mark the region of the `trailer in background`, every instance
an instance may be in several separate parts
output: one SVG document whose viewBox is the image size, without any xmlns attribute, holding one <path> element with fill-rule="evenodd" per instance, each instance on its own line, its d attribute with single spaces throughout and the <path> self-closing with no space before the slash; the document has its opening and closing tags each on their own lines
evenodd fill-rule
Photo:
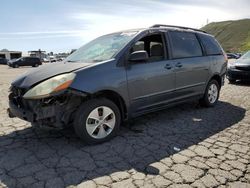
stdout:
<svg viewBox="0 0 250 188">
<path fill-rule="evenodd" d="M 10 51 L 6 49 L 4 49 L 0 51 L 0 57 L 3 58 L 8 59 L 6 60 L 16 59 L 22 57 L 22 52 L 18 51 Z"/>
</svg>

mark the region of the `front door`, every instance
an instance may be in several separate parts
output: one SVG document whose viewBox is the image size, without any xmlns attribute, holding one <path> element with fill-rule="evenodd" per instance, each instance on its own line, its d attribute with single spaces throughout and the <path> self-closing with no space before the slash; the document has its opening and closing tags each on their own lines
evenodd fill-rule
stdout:
<svg viewBox="0 0 250 188">
<path fill-rule="evenodd" d="M 173 71 L 173 67 L 172 63 L 168 58 L 166 50 L 166 42 L 162 34 L 152 34 L 144 37 L 135 43 L 135 45 L 130 49 L 130 53 L 137 51 L 143 50 L 147 52 L 149 56 L 149 60 L 146 62 L 128 62 L 127 75 L 128 88 L 130 100 L 131 111 L 135 114 L 139 114 L 153 109 L 161 106 L 165 104 L 173 98 L 174 91 L 175 87 L 175 76 Z"/>
</svg>

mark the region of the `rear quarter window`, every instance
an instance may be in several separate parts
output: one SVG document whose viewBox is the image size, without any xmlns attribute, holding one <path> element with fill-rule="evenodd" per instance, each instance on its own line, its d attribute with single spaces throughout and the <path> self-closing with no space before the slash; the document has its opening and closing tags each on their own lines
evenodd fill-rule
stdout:
<svg viewBox="0 0 250 188">
<path fill-rule="evenodd" d="M 175 31 L 170 31 L 169 33 L 172 46 L 172 55 L 174 59 L 185 58 L 195 57 L 199 57 L 203 55 L 202 51 L 201 46 L 195 34 L 194 33 Z"/>
<path fill-rule="evenodd" d="M 205 49 L 207 55 L 222 55 L 223 53 L 223 51 L 221 47 L 217 41 L 216 40 L 216 39 L 211 36 L 207 35 L 203 35 L 199 34 L 199 38 L 201 39 L 201 42 Z"/>
</svg>

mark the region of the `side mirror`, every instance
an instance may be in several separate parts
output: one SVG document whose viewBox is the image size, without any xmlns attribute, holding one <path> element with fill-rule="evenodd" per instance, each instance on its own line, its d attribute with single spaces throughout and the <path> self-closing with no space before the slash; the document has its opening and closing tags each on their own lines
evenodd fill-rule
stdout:
<svg viewBox="0 0 250 188">
<path fill-rule="evenodd" d="M 132 53 L 131 52 L 129 59 L 129 61 L 134 62 L 146 62 L 149 58 L 148 53 L 145 51 L 136 51 Z"/>
</svg>

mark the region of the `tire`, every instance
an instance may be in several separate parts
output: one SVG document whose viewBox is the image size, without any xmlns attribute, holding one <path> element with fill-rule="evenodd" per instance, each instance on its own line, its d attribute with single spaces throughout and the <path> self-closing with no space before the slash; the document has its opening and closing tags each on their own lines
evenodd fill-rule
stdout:
<svg viewBox="0 0 250 188">
<path fill-rule="evenodd" d="M 40 65 L 36 64 L 34 65 L 31 66 L 33 67 L 38 67 Z"/>
<path fill-rule="evenodd" d="M 210 80 L 208 84 L 204 95 L 202 99 L 200 99 L 200 104 L 205 107 L 211 107 L 215 106 L 218 101 L 219 96 L 220 92 L 220 87 L 217 81 L 215 80 Z"/>
<path fill-rule="evenodd" d="M 14 68 L 18 68 L 20 66 L 18 64 L 14 64 L 13 67 Z"/>
<path fill-rule="evenodd" d="M 236 83 L 236 80 L 234 79 L 228 79 L 230 84 L 232 84 Z"/>
<path fill-rule="evenodd" d="M 74 127 L 76 135 L 84 141 L 89 144 L 96 144 L 104 142 L 109 140 L 115 136 L 119 130 L 119 129 L 121 122 L 121 114 L 119 108 L 111 101 L 105 98 L 98 98 L 96 99 L 92 99 L 83 103 L 78 109 L 75 116 L 74 123 Z M 103 119 L 103 113 L 105 113 L 106 118 Z M 102 123 L 103 121 L 108 122 L 110 123 Z M 110 120 L 106 121 L 105 121 L 108 117 L 109 119 Z M 95 117 L 96 118 L 91 118 L 91 117 Z M 107 114 L 111 115 L 107 116 Z"/>
</svg>

